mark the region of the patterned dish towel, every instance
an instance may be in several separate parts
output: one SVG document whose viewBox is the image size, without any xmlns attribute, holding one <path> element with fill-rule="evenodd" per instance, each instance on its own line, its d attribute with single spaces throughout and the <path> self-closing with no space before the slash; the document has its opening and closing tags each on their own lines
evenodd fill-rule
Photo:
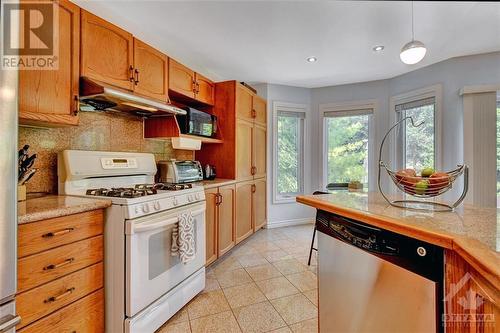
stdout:
<svg viewBox="0 0 500 333">
<path fill-rule="evenodd" d="M 193 259 L 194 259 L 196 251 L 194 229 L 194 219 L 191 213 L 184 213 L 179 216 L 179 221 L 173 229 L 172 234 L 171 256 L 179 256 L 180 260 L 183 264 L 186 264 Z"/>
</svg>

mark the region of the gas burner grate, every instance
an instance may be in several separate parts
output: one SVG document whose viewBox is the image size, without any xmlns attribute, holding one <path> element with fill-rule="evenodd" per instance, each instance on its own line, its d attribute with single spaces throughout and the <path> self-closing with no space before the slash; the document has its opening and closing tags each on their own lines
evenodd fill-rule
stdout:
<svg viewBox="0 0 500 333">
<path fill-rule="evenodd" d="M 134 198 L 143 196 L 152 195 L 157 193 L 156 189 L 152 188 L 113 188 L 109 189 L 103 188 L 97 189 L 90 189 L 86 191 L 86 195 L 98 196 L 117 197 L 130 198 Z"/>
<path fill-rule="evenodd" d="M 154 184 L 139 184 L 135 186 L 136 189 L 140 189 L 157 190 L 175 191 L 179 190 L 190 189 L 194 186 L 191 184 L 181 184 L 161 183 L 156 183 Z"/>
</svg>

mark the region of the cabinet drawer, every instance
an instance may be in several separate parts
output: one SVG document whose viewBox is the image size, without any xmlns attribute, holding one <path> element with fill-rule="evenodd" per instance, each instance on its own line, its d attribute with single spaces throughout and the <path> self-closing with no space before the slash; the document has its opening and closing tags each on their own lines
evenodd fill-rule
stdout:
<svg viewBox="0 0 500 333">
<path fill-rule="evenodd" d="M 41 286 L 20 294 L 16 298 L 17 313 L 21 316 L 21 323 L 17 326 L 18 329 L 31 323 L 38 319 L 47 315 L 89 294 L 94 291 L 103 287 L 103 264 L 99 263 L 58 279 Z"/>
<path fill-rule="evenodd" d="M 103 235 L 79 241 L 74 243 L 22 258 L 18 260 L 18 293 L 35 287 L 88 266 L 99 262 L 103 260 Z"/>
<path fill-rule="evenodd" d="M 18 257 L 20 258 L 56 247 L 101 234 L 103 233 L 103 210 L 97 210 L 88 212 L 50 219 L 38 222 L 35 222 L 19 225 L 18 230 Z"/>
<path fill-rule="evenodd" d="M 88 296 L 71 304 L 48 316 L 16 332 L 21 333 L 37 333 L 41 332 L 64 333 L 70 332 L 85 333 L 93 333 L 104 332 L 104 293 L 102 288 Z"/>
</svg>

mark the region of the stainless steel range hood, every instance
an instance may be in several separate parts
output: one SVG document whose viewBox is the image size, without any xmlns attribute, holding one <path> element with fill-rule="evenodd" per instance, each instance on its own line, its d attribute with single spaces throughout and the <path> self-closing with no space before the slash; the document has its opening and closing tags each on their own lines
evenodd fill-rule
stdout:
<svg viewBox="0 0 500 333">
<path fill-rule="evenodd" d="M 185 115 L 187 111 L 168 104 L 155 101 L 142 97 L 136 95 L 132 93 L 98 83 L 86 77 L 80 77 L 80 94 L 79 98 L 80 106 L 80 110 L 85 111 L 114 111 L 127 113 L 143 117 L 173 115 Z"/>
</svg>

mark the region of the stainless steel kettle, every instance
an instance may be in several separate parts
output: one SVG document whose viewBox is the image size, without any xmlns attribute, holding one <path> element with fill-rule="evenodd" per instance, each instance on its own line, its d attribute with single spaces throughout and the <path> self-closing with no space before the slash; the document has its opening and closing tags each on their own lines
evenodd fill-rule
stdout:
<svg viewBox="0 0 500 333">
<path fill-rule="evenodd" d="M 208 164 L 206 164 L 204 170 L 204 179 L 211 180 L 215 179 L 216 177 L 216 171 L 215 166 Z"/>
</svg>

